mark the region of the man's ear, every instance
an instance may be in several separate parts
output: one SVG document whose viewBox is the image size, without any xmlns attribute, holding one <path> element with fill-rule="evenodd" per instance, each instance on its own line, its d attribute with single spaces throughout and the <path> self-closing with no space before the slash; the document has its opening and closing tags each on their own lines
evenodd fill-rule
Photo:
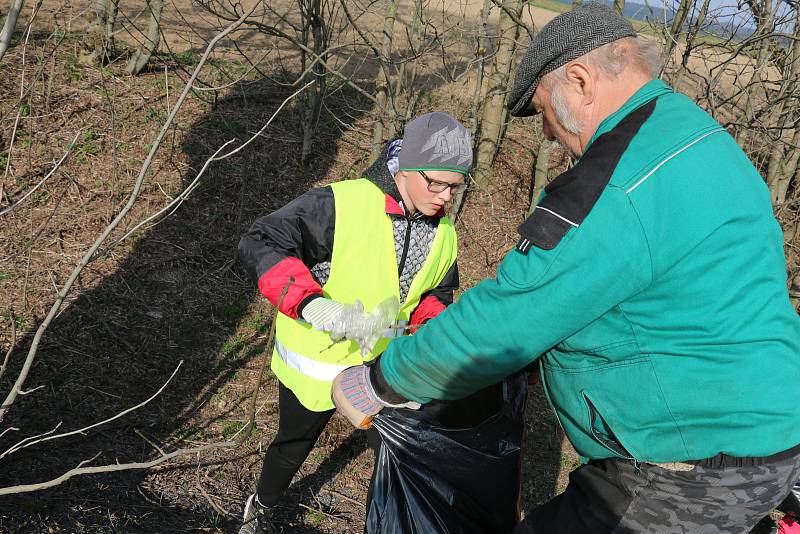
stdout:
<svg viewBox="0 0 800 534">
<path fill-rule="evenodd" d="M 565 73 L 567 81 L 570 87 L 578 93 L 581 99 L 581 105 L 584 106 L 592 104 L 595 98 L 596 80 L 592 70 L 589 69 L 585 64 L 578 62 L 573 62 L 567 65 Z"/>
</svg>

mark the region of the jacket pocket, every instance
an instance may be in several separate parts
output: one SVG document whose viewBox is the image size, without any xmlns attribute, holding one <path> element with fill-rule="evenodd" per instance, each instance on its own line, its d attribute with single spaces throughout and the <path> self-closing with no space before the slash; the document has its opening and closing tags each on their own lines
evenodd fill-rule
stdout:
<svg viewBox="0 0 800 534">
<path fill-rule="evenodd" d="M 665 461 L 688 457 L 680 426 L 670 407 L 667 395 L 663 392 L 655 369 L 648 356 L 598 365 L 567 369 L 560 365 L 548 365 L 548 354 L 543 362 L 544 382 L 549 399 L 561 422 L 565 432 L 581 456 L 592 459 L 615 457 L 643 461 Z"/>
<path fill-rule="evenodd" d="M 590 430 L 596 441 L 605 447 L 615 455 L 624 459 L 633 460 L 634 458 L 624 445 L 621 442 L 585 391 L 581 393 L 589 415 Z"/>
</svg>

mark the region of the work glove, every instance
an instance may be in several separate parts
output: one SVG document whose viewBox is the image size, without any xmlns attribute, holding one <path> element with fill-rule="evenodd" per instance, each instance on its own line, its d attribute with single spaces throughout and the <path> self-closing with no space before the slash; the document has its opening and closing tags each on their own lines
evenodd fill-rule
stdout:
<svg viewBox="0 0 800 534">
<path fill-rule="evenodd" d="M 332 384 L 331 396 L 336 409 L 343 415 L 358 429 L 367 429 L 371 427 L 373 417 L 381 411 L 384 407 L 418 409 L 422 406 L 418 403 L 413 401 L 396 404 L 387 403 L 377 395 L 370 379 L 370 366 L 361 365 L 347 368 L 336 376 Z"/>
<path fill-rule="evenodd" d="M 359 345 L 362 355 L 369 353 L 391 324 L 395 321 L 399 311 L 399 300 L 395 297 L 391 297 L 378 304 L 371 313 L 366 313 L 362 303 L 358 300 L 351 304 L 343 304 L 327 298 L 321 297 L 312 300 L 304 307 L 301 313 L 303 319 L 319 330 L 329 332 L 333 341 L 339 341 L 343 339 L 354 341 Z"/>
</svg>

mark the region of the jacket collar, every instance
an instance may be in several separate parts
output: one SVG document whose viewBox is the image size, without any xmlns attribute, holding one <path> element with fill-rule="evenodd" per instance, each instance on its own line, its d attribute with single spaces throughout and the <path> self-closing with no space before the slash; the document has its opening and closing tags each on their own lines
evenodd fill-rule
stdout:
<svg viewBox="0 0 800 534">
<path fill-rule="evenodd" d="M 595 141 L 600 136 L 616 127 L 629 114 L 643 105 L 666 93 L 675 91 L 662 81 L 655 78 L 643 86 L 635 93 L 615 112 L 602 121 L 588 143 L 584 150 L 584 154 Z"/>
</svg>

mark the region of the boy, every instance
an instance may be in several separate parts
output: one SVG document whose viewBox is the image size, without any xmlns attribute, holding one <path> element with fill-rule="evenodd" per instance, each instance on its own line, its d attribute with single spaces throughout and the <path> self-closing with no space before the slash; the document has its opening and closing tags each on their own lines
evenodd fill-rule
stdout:
<svg viewBox="0 0 800 534">
<path fill-rule="evenodd" d="M 271 511 L 308 455 L 335 410 L 330 397 L 331 381 L 343 369 L 372 360 L 384 350 L 390 339 L 383 337 L 364 356 L 348 331 L 344 340 L 334 343 L 329 333 L 342 317 L 345 306 L 359 300 L 367 313 L 388 298 L 396 297 L 400 303 L 397 324 L 421 325 L 452 303 L 453 292 L 458 286 L 455 230 L 444 214 L 444 206 L 463 185 L 472 163 L 472 144 L 468 130 L 449 114 L 434 112 L 417 117 L 406 125 L 403 139 L 391 141 L 361 179 L 338 182 L 306 193 L 275 212 L 257 220 L 238 245 L 242 263 L 265 297 L 279 307 L 271 368 L 279 380 L 279 430 L 267 451 L 256 492 L 247 499 L 241 534 L 275 533 Z M 380 442 L 374 429 L 367 432 L 373 450 Z"/>
</svg>

